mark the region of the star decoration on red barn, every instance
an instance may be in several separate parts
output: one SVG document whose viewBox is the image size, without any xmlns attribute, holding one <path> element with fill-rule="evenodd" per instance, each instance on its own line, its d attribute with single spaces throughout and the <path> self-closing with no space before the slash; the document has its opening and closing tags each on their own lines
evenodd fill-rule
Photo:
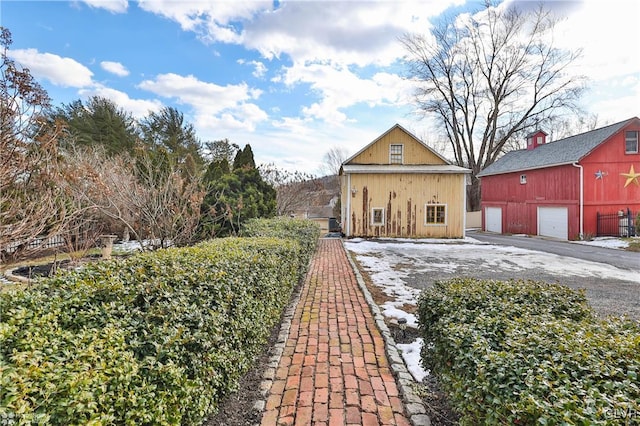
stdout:
<svg viewBox="0 0 640 426">
<path fill-rule="evenodd" d="M 602 180 L 604 176 L 608 175 L 607 174 L 607 173 L 600 170 L 598 170 L 595 174 L 596 181 L 597 180 Z"/>
<path fill-rule="evenodd" d="M 635 172 L 633 164 L 630 166 L 630 170 L 629 173 L 623 173 L 619 174 L 627 178 L 625 183 L 624 185 L 625 189 L 627 186 L 633 182 L 636 185 L 640 186 L 640 183 L 638 179 L 640 178 L 640 173 Z"/>
</svg>

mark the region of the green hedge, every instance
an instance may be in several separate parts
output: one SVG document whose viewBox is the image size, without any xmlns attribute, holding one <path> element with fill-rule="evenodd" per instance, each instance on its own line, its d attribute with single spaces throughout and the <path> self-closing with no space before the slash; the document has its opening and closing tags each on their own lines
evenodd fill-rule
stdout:
<svg viewBox="0 0 640 426">
<path fill-rule="evenodd" d="M 418 307 L 419 320 L 425 343 L 422 352 L 422 364 L 436 375 L 459 414 L 463 425 L 493 424 L 528 425 L 561 424 L 576 425 L 640 423 L 640 325 L 630 320 L 608 318 L 605 322 L 595 317 L 583 294 L 562 286 L 530 281 L 484 281 L 468 279 L 456 279 L 438 283 L 420 295 Z"/>
<path fill-rule="evenodd" d="M 319 225 L 312 221 L 308 220 L 279 217 L 271 219 L 250 219 L 245 222 L 241 231 L 241 236 L 254 237 L 293 238 L 298 242 L 301 248 L 300 263 L 301 273 L 305 273 L 309 265 L 311 258 L 315 251 L 320 231 Z"/>
<path fill-rule="evenodd" d="M 309 257 L 295 240 L 279 238 L 230 238 L 210 241 L 191 248 L 170 249 L 136 255 L 126 260 L 98 263 L 83 270 L 47 280 L 33 289 L 0 295 L 0 419 L 33 420 L 59 425 L 80 424 L 201 424 L 204 418 L 215 411 L 220 400 L 238 387 L 238 382 L 267 340 L 272 327 L 277 323 L 295 285 L 301 278 L 300 257 Z"/>
</svg>

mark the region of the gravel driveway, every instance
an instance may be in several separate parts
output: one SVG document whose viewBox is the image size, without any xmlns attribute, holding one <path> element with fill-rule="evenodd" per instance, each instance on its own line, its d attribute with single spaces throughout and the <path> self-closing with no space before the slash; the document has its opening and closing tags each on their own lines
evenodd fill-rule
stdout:
<svg viewBox="0 0 640 426">
<path fill-rule="evenodd" d="M 481 243 L 470 240 L 463 242 L 436 242 L 432 240 L 402 241 L 384 240 L 380 241 L 346 240 L 345 247 L 353 253 L 374 282 L 389 294 L 403 294 L 400 287 L 410 287 L 414 296 L 421 290 L 430 287 L 436 281 L 457 277 L 506 280 L 513 279 L 528 279 L 562 284 L 575 289 L 584 289 L 589 302 L 597 313 L 603 316 L 613 315 L 618 316 L 623 315 L 640 320 L 640 273 L 604 264 L 536 251 Z"/>
</svg>

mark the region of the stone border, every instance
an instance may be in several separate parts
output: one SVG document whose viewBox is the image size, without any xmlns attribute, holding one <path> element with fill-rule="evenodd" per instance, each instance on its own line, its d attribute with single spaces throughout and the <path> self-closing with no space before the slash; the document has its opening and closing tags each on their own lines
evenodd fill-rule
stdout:
<svg viewBox="0 0 640 426">
<path fill-rule="evenodd" d="M 410 374 L 385 321 L 379 306 L 375 302 L 371 294 L 366 286 L 365 282 L 350 253 L 344 245 L 344 240 L 341 240 L 343 248 L 351 265 L 359 285 L 372 312 L 376 324 L 380 331 L 385 342 L 385 351 L 390 364 L 391 370 L 396 378 L 397 383 L 405 405 L 406 414 L 408 415 L 413 426 L 431 426 L 430 418 L 426 413 L 426 408 L 421 398 L 413 391 L 413 385 L 416 383 L 412 375 Z"/>
<path fill-rule="evenodd" d="M 21 283 L 22 284 L 29 284 L 33 283 L 38 279 L 31 279 L 18 275 L 14 274 L 15 271 L 20 268 L 20 267 L 21 266 L 5 270 L 3 275 L 5 279 L 11 282 L 11 284 Z"/>
</svg>

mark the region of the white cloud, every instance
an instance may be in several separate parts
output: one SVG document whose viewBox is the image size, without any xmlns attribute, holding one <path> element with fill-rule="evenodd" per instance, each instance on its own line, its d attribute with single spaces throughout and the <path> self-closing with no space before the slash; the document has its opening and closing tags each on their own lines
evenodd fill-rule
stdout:
<svg viewBox="0 0 640 426">
<path fill-rule="evenodd" d="M 9 51 L 8 55 L 21 65 L 29 69 L 32 75 L 37 78 L 45 79 L 58 86 L 67 87 L 74 87 L 78 88 L 91 86 L 93 73 L 85 66 L 71 58 L 56 55 L 48 53 L 41 53 L 36 49 L 18 49 Z"/>
<path fill-rule="evenodd" d="M 142 0 L 139 7 L 178 22 L 184 30 L 196 32 L 202 40 L 238 44 L 259 52 L 266 59 L 289 57 L 294 65 L 283 68 L 283 75 L 271 81 L 288 85 L 309 84 L 317 97 L 299 108 L 305 117 L 335 124 L 347 122 L 349 118 L 345 109 L 362 103 L 369 106 L 406 104 L 412 88 L 397 75 L 389 72 L 379 72 L 370 78 L 361 78 L 359 69 L 350 70 L 349 66 L 391 65 L 404 55 L 404 50 L 397 39 L 406 32 L 427 30 L 430 26 L 428 19 L 439 14 L 451 5 L 464 3 L 460 0 L 407 1 L 395 2 L 384 1 L 328 2 L 282 1 L 275 10 L 271 1 L 227 2 L 208 1 L 180 2 L 165 0 Z M 237 62 L 255 65 L 254 77 L 261 78 L 266 74 L 266 67 L 262 62 L 241 60 Z M 195 101 L 176 94 L 184 102 L 195 105 Z M 220 92 L 215 88 L 207 86 L 206 91 Z M 212 110 L 212 105 L 198 109 Z M 220 104 L 224 110 L 225 98 Z"/>
<path fill-rule="evenodd" d="M 226 109 L 235 107 L 241 103 L 259 97 L 261 91 L 250 88 L 246 83 L 234 85 L 221 86 L 214 83 L 204 82 L 199 80 L 192 75 L 187 76 L 183 76 L 172 73 L 158 75 L 155 80 L 146 80 L 140 83 L 139 87 L 161 96 L 175 98 L 181 103 L 188 104 L 199 110 L 205 110 L 213 114 L 218 113 Z"/>
<path fill-rule="evenodd" d="M 556 41 L 563 48 L 574 49 L 579 45 L 583 50 L 583 57 L 579 62 L 578 66 L 581 72 L 587 73 L 594 82 L 606 81 L 633 73 L 640 73 L 640 57 L 632 46 L 637 46 L 640 41 L 640 34 L 637 30 L 637 18 L 640 14 L 640 3 L 634 0 L 622 0 L 612 4 L 595 1 L 585 1 L 576 3 L 576 7 L 569 11 L 565 20 L 558 26 L 559 36 Z"/>
<path fill-rule="evenodd" d="M 191 75 L 185 77 L 171 73 L 157 76 L 155 80 L 146 80 L 139 84 L 139 88 L 150 91 L 158 95 L 169 98 L 174 98 L 181 104 L 187 104 L 193 108 L 197 128 L 205 130 L 219 126 L 223 128 L 234 129 L 242 128 L 251 131 L 255 129 L 256 124 L 267 119 L 267 114 L 252 101 L 258 99 L 262 93 L 260 89 L 251 88 L 245 83 L 222 86 L 212 83 L 204 82 Z"/>
<path fill-rule="evenodd" d="M 637 17 L 640 13 L 640 3 L 634 0 L 618 0 L 611 3 L 604 4 L 596 1 L 587 1 L 572 3 L 573 7 L 565 11 L 565 18 L 557 27 L 558 35 L 555 41 L 559 47 L 571 50 L 582 49 L 582 56 L 572 69 L 573 73 L 586 75 L 589 79 L 587 85 L 588 89 L 581 102 L 587 110 L 598 115 L 599 124 L 613 123 L 640 114 L 640 57 L 632 46 L 637 46 L 640 42 L 640 34 L 637 30 Z"/>
<path fill-rule="evenodd" d="M 113 13 L 126 13 L 128 6 L 128 0 L 83 0 L 83 2 L 94 8 L 100 8 L 105 9 Z"/>
<path fill-rule="evenodd" d="M 246 47 L 257 50 L 266 58 L 281 58 L 286 54 L 294 62 L 323 61 L 364 66 L 372 64 L 387 65 L 392 63 L 404 54 L 396 40 L 406 32 L 425 31 L 431 26 L 427 18 L 437 15 L 458 1 L 435 0 L 428 2 L 406 1 L 393 2 L 387 1 L 359 1 L 311 2 L 293 1 L 283 2 L 281 7 L 274 12 L 261 14 L 246 24 L 242 42 Z"/>
<path fill-rule="evenodd" d="M 178 22 L 184 31 L 194 31 L 205 41 L 209 42 L 240 43 L 242 28 L 239 23 L 250 19 L 255 15 L 272 9 L 273 4 L 270 0 L 232 1 L 207 0 L 195 1 L 155 0 L 141 0 L 138 5 L 143 9 L 160 15 Z"/>
<path fill-rule="evenodd" d="M 93 86 L 95 87 L 80 90 L 79 93 L 82 97 L 90 98 L 88 97 L 96 96 L 112 100 L 119 107 L 126 111 L 131 113 L 134 117 L 139 119 L 148 115 L 151 111 L 156 112 L 160 110 L 163 106 L 161 102 L 157 100 L 135 99 L 130 98 L 127 93 L 100 85 Z"/>
<path fill-rule="evenodd" d="M 366 65 L 375 63 L 385 65 L 392 63 L 403 54 L 395 40 L 405 32 L 424 31 L 430 27 L 428 18 L 438 15 L 450 6 L 464 4 L 462 0 L 401 1 L 334 1 L 330 2 L 310 1 L 282 1 L 277 9 L 273 9 L 273 2 L 267 0 L 259 1 L 222 2 L 213 0 L 175 2 L 171 0 L 141 0 L 139 4 L 142 9 L 158 14 L 178 22 L 183 30 L 196 32 L 204 41 L 240 44 L 259 52 L 267 59 L 279 58 L 286 54 L 295 62 L 332 60 L 337 63 Z"/>
<path fill-rule="evenodd" d="M 363 103 L 370 107 L 383 106 L 404 106 L 410 101 L 413 86 L 396 74 L 381 72 L 376 73 L 370 78 L 362 78 L 355 72 L 346 67 L 332 64 L 311 64 L 307 65 L 295 64 L 294 66 L 287 68 L 279 80 L 289 86 L 304 83 L 308 84 L 321 100 L 303 108 L 303 112 L 305 116 L 319 119 L 336 124 L 346 121 L 348 118 L 341 110 Z"/>
<path fill-rule="evenodd" d="M 605 84 L 601 86 L 595 92 L 588 92 L 584 99 L 584 103 L 589 106 L 589 110 L 597 114 L 598 118 L 598 125 L 605 125 L 620 121 L 635 116 L 640 116 L 640 73 L 636 73 L 635 77 L 622 79 L 615 82 L 619 83 L 626 82 L 622 87 L 614 87 L 614 84 L 609 85 Z"/>
<path fill-rule="evenodd" d="M 102 68 L 106 71 L 121 77 L 124 77 L 129 75 L 128 69 L 118 62 L 106 61 L 102 61 L 100 64 Z"/>
<path fill-rule="evenodd" d="M 255 66 L 252 75 L 257 78 L 263 78 L 267 71 L 267 67 L 262 62 L 258 61 L 246 61 L 241 59 L 237 61 L 240 64 L 246 64 Z"/>
</svg>

